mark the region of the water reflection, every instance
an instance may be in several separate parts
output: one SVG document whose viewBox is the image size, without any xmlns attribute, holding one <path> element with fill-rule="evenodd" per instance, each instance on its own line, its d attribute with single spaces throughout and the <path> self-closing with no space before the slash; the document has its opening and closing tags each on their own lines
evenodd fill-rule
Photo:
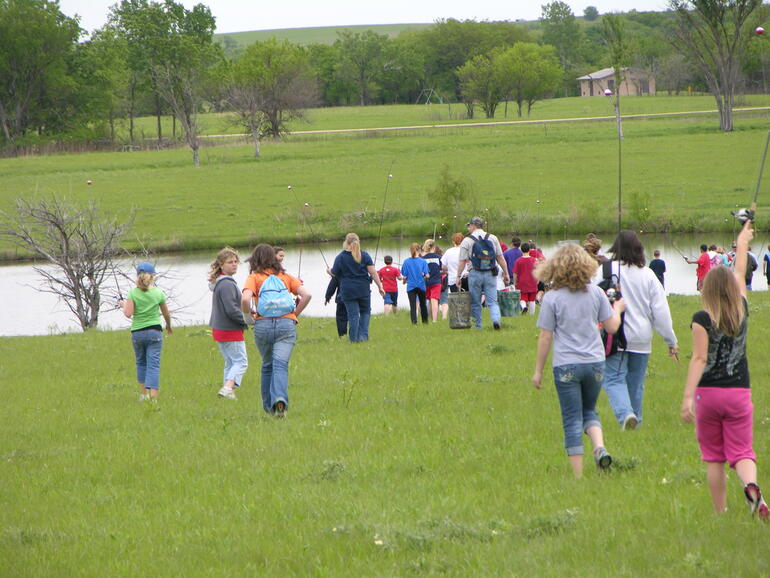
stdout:
<svg viewBox="0 0 770 578">
<path fill-rule="evenodd" d="M 0 336 L 37 335 L 81 330 L 65 305 L 53 295 L 34 290 L 43 286 L 41 280 L 30 265 L 0 266 Z M 167 271 L 168 276 L 159 282 L 160 287 L 174 296 L 174 317 L 177 325 L 206 325 L 209 319 L 211 294 L 208 288 L 207 273 L 215 252 L 165 256 L 158 258 L 158 270 Z M 687 236 L 669 237 L 646 235 L 642 238 L 648 261 L 652 258 L 652 251 L 658 248 L 667 264 L 666 288 L 669 293 L 695 295 L 695 266 L 686 264 L 680 252 L 691 257 L 697 257 L 699 244 L 711 240 Z M 319 317 L 333 317 L 335 309 L 334 302 L 324 306 L 324 296 L 328 280 L 323 259 L 317 246 L 288 247 L 284 264 L 289 273 L 300 276 L 314 296 L 303 315 Z M 384 265 L 382 259 L 386 254 L 391 255 L 397 265 L 408 256 L 409 239 L 397 244 L 391 241 L 381 243 L 377 255 L 377 269 Z M 100 328 L 105 329 L 127 329 L 131 323 L 116 310 L 103 312 L 100 316 Z M 755 252 L 760 268 L 754 278 L 754 290 L 767 290 L 767 284 L 761 271 L 761 258 L 764 253 L 757 244 Z M 320 245 L 327 262 L 332 263 L 341 246 L 340 242 Z M 542 238 L 539 243 L 547 256 L 556 249 L 560 240 Z M 382 313 L 383 301 L 374 290 L 372 300 L 373 313 Z M 247 265 L 242 264 L 235 278 L 241 286 L 248 275 Z M 405 290 L 401 284 L 399 302 L 400 308 L 408 308 Z M 363 246 L 374 258 L 374 243 Z M 125 280 L 121 288 L 124 295 L 131 285 Z M 604 249 L 609 247 L 612 236 L 606 235 Z M 713 241 L 729 246 L 730 240 Z M 241 255 L 244 259 L 248 252 L 244 250 Z"/>
</svg>

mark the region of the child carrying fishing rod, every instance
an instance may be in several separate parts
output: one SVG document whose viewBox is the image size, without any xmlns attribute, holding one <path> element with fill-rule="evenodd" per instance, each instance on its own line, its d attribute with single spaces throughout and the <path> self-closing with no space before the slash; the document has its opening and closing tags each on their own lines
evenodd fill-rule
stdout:
<svg viewBox="0 0 770 578">
<path fill-rule="evenodd" d="M 746 349 L 748 314 L 747 292 L 745 282 L 748 247 L 753 235 L 752 220 L 747 219 L 738 237 L 734 272 L 722 265 L 711 269 L 705 277 L 701 294 L 703 309 L 692 316 L 693 351 L 686 382 L 680 412 L 683 421 L 696 424 L 696 436 L 701 449 L 702 460 L 707 463 L 707 480 L 715 510 L 720 514 L 727 510 L 727 488 L 725 463 L 735 470 L 744 486 L 744 493 L 752 513 L 765 521 L 770 517 L 770 512 L 757 483 L 756 457 L 752 446 L 753 436 L 753 409 Z"/>
</svg>

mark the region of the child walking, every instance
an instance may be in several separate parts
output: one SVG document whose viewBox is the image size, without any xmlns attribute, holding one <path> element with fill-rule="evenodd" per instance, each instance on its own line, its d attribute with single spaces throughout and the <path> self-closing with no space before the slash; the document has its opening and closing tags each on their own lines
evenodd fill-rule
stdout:
<svg viewBox="0 0 770 578">
<path fill-rule="evenodd" d="M 239 263 L 238 253 L 230 247 L 226 247 L 218 253 L 216 258 L 211 264 L 209 275 L 209 285 L 212 292 L 212 310 L 209 324 L 212 329 L 212 336 L 217 345 L 224 360 L 224 371 L 223 384 L 218 392 L 218 396 L 232 400 L 236 399 L 235 388 L 240 386 L 244 375 L 248 367 L 248 362 L 243 332 L 247 328 L 241 308 L 241 292 L 233 276 L 237 271 Z"/>
<path fill-rule="evenodd" d="M 420 245 L 417 243 L 411 243 L 410 250 L 411 257 L 404 260 L 402 264 L 401 271 L 403 283 L 406 284 L 407 292 L 410 308 L 410 315 L 412 324 L 417 325 L 417 301 L 419 300 L 420 313 L 422 322 L 424 324 L 428 323 L 428 312 L 426 300 L 426 280 L 429 276 L 429 271 L 428 264 L 425 260 L 420 258 Z"/>
<path fill-rule="evenodd" d="M 156 271 L 152 264 L 145 262 L 137 266 L 136 271 L 137 275 L 136 286 L 129 291 L 125 299 L 120 302 L 124 315 L 132 320 L 131 328 L 132 342 L 135 354 L 137 378 L 140 388 L 140 401 L 158 400 L 160 363 L 163 338 L 161 323 L 161 313 L 165 321 L 165 328 L 168 334 L 172 333 L 170 314 L 166 302 L 166 297 L 162 290 L 154 286 Z"/>
<path fill-rule="evenodd" d="M 680 413 L 684 422 L 695 422 L 697 439 L 700 446 L 703 461 L 707 462 L 707 479 L 714 507 L 719 514 L 727 510 L 727 491 L 725 462 L 734 469 L 744 486 L 744 493 L 752 513 L 766 521 L 770 516 L 770 512 L 757 483 L 756 457 L 752 446 L 753 408 L 746 351 L 748 308 L 745 276 L 749 243 L 753 237 L 751 222 L 747 221 L 738 237 L 734 271 L 721 265 L 710 269 L 704 279 L 701 294 L 703 309 L 694 314 L 691 323 L 693 347 Z"/>
<path fill-rule="evenodd" d="M 578 244 L 566 244 L 557 250 L 552 259 L 541 263 L 535 273 L 538 279 L 551 285 L 551 290 L 544 295 L 536 326 L 541 329 L 536 354 L 536 366 L 532 381 L 537 390 L 541 388 L 543 369 L 553 342 L 553 375 L 561 409 L 565 448 L 575 476 L 582 477 L 584 447 L 581 434 L 586 433 L 592 443 L 595 462 L 599 470 L 609 470 L 612 458 L 605 448 L 602 429 L 595 407 L 603 383 L 605 355 L 598 327 L 601 322 L 607 331 L 614 334 L 620 326 L 620 314 L 625 307 L 622 298 L 610 305 L 607 295 L 597 286 L 590 283 L 596 268 L 596 261 Z"/>
<path fill-rule="evenodd" d="M 378 272 L 380 278 L 385 292 L 384 301 L 384 315 L 397 313 L 398 295 L 398 286 L 397 281 L 401 278 L 401 274 L 398 268 L 392 265 L 393 261 L 392 256 L 386 255 L 384 259 L 385 266 L 381 268 Z"/>
</svg>

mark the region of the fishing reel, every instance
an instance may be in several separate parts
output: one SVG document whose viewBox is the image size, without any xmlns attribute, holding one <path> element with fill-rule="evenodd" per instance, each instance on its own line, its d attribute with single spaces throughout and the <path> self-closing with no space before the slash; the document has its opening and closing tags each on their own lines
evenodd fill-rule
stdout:
<svg viewBox="0 0 770 578">
<path fill-rule="evenodd" d="M 737 211 L 731 211 L 732 216 L 744 225 L 747 221 L 754 222 L 755 215 L 755 211 L 752 209 L 747 209 L 743 208 Z"/>
<path fill-rule="evenodd" d="M 610 303 L 610 305 L 622 297 L 620 290 L 615 287 L 609 287 L 605 292 Z"/>
</svg>

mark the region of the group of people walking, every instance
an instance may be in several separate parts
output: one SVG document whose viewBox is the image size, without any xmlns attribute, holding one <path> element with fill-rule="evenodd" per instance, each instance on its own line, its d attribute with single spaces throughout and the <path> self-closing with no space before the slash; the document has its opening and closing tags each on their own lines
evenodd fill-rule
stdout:
<svg viewBox="0 0 770 578">
<path fill-rule="evenodd" d="M 564 243 L 551 258 L 532 260 L 532 276 L 546 287 L 536 325 L 540 329 L 532 383 L 541 389 L 545 364 L 551 349 L 554 382 L 561 410 L 565 449 L 575 476 L 583 473 L 583 433 L 589 438 L 596 467 L 607 471 L 612 463 L 596 407 L 601 388 L 605 390 L 616 419 L 623 431 L 635 430 L 642 424 L 645 377 L 655 331 L 665 340 L 669 355 L 678 362 L 679 347 L 662 283 L 646 262 L 642 243 L 633 231 L 621 231 L 608 251 L 612 258 L 599 255 L 600 241 L 589 236 L 584 244 Z M 712 266 L 701 284 L 703 308 L 692 317 L 693 350 L 680 411 L 683 421 L 694 422 L 714 506 L 719 513 L 726 509 L 726 463 L 737 472 L 752 512 L 767 520 L 770 513 L 758 485 L 752 439 L 752 408 L 746 348 L 748 311 L 746 277 L 749 244 L 754 234 L 748 221 L 737 238 L 733 267 Z M 218 395 L 234 400 L 248 366 L 243 332 L 253 324 L 255 343 L 261 357 L 261 392 L 264 411 L 283 418 L 289 406 L 288 364 L 296 341 L 296 324 L 312 296 L 299 279 L 287 273 L 272 246 L 261 244 L 247 258 L 250 275 L 240 290 L 233 277 L 239 265 L 238 252 L 226 246 L 211 264 L 209 280 L 212 291 L 211 332 L 224 360 L 223 382 Z M 451 290 L 459 291 L 465 276 L 472 300 L 471 314 L 480 329 L 482 297 L 495 330 L 500 330 L 500 309 L 497 302 L 497 268 L 506 286 L 517 269 L 507 260 L 497 237 L 483 230 L 484 222 L 476 216 L 467 223 L 468 235 L 455 238 L 456 267 L 443 265 L 436 244 L 411 244 L 411 256 L 393 271 L 381 270 L 389 283 L 385 287 L 370 255 L 362 250 L 358 236 L 349 232 L 329 272 L 346 315 L 350 342 L 367 341 L 371 311 L 371 282 L 394 311 L 398 301 L 391 282 L 405 282 L 413 323 L 417 323 L 416 308 L 418 301 L 423 322 L 439 311 L 426 303 L 439 301 L 442 273 L 451 276 Z M 155 269 L 149 262 L 138 265 L 136 286 L 121 303 L 124 314 L 132 320 L 131 328 L 141 400 L 157 400 L 162 339 L 161 315 L 168 333 L 173 329 L 164 293 L 154 285 Z M 537 284 L 523 300 L 526 308 Z"/>
</svg>

